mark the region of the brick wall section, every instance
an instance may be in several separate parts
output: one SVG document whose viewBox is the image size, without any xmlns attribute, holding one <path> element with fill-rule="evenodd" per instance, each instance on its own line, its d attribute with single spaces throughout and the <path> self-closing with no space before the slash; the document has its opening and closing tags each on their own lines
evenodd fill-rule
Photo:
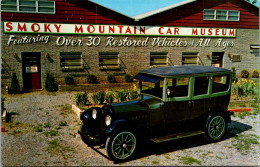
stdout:
<svg viewBox="0 0 260 167">
<path fill-rule="evenodd" d="M 117 79 L 120 81 L 124 80 L 122 74 L 127 73 L 136 74 L 141 70 L 150 68 L 150 52 L 168 52 L 168 55 L 173 65 L 182 65 L 182 52 L 198 52 L 204 65 L 209 66 L 211 65 L 211 59 L 207 57 L 207 53 L 212 54 L 212 52 L 224 52 L 224 67 L 227 68 L 236 67 L 237 73 L 246 68 L 250 70 L 250 72 L 254 69 L 259 69 L 259 56 L 256 56 L 250 53 L 250 45 L 255 44 L 259 44 L 259 30 L 253 29 L 237 29 L 237 38 L 221 38 L 225 41 L 233 42 L 234 46 L 225 48 L 221 47 L 215 47 L 215 45 L 220 38 L 211 38 L 211 47 L 204 47 L 196 46 L 197 42 L 192 48 L 191 46 L 183 47 L 167 47 L 151 46 L 154 37 L 149 37 L 148 47 L 123 47 L 125 46 L 117 47 L 106 46 L 107 36 L 95 36 L 101 38 L 101 42 L 99 46 L 93 46 L 89 47 L 84 44 L 88 41 L 88 36 L 78 35 L 63 35 L 68 39 L 81 39 L 83 42 L 83 46 L 57 46 L 56 43 L 57 35 L 50 35 L 50 39 L 47 44 L 43 43 L 26 44 L 16 45 L 11 44 L 8 46 L 7 44 L 10 34 L 2 34 L 2 61 L 3 65 L 7 70 L 7 72 L 2 73 L 2 86 L 10 86 L 12 72 L 16 72 L 22 89 L 23 80 L 22 73 L 22 62 L 21 58 L 22 52 L 41 52 L 42 89 L 44 87 L 44 83 L 46 76 L 46 72 L 49 71 L 53 72 L 55 77 L 59 83 L 64 83 L 64 77 L 68 74 L 76 75 L 79 77 L 75 77 L 76 83 L 81 84 L 86 83 L 86 74 L 90 73 L 96 75 L 100 81 L 105 81 L 107 73 L 118 73 Z M 60 67 L 60 52 L 82 52 L 83 61 L 87 63 L 83 65 L 87 67 L 83 72 L 63 72 Z M 117 71 L 103 71 L 99 69 L 99 52 L 119 52 L 120 59 L 126 68 Z M 242 62 L 232 62 L 227 53 L 242 55 Z M 180 38 L 180 40 L 189 42 L 194 41 L 198 42 L 201 38 Z M 144 40 L 148 37 L 128 36 L 128 40 Z M 16 38 L 19 39 L 25 36 L 34 37 L 38 35 L 19 34 L 15 34 Z M 113 36 L 117 40 L 126 38 L 124 36 Z M 44 56 L 46 52 L 48 53 L 53 62 Z M 175 41 L 179 39 L 175 37 L 172 38 L 166 37 Z M 13 53 L 17 53 L 17 58 L 13 57 Z"/>
</svg>

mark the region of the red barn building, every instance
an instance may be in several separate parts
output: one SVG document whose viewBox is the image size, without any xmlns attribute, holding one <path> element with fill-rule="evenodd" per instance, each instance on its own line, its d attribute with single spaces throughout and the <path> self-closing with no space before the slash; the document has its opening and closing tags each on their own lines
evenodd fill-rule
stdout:
<svg viewBox="0 0 260 167">
<path fill-rule="evenodd" d="M 223 67 L 228 68 L 235 67 L 238 73 L 243 69 L 253 70 L 259 68 L 259 8 L 243 0 L 189 0 L 133 17 L 127 16 L 88 0 L 58 0 L 54 1 L 38 0 L 31 1 L 13 0 L 1 0 L 1 8 L 2 28 L 1 32 L 2 52 L 2 86 L 11 86 L 11 73 L 16 72 L 22 88 L 26 90 L 35 89 L 43 89 L 47 71 L 52 72 L 59 83 L 63 82 L 65 76 L 69 74 L 73 75 L 77 83 L 86 83 L 86 74 L 95 74 L 99 80 L 104 80 L 108 72 L 119 76 L 126 73 L 135 74 L 140 70 L 158 66 L 183 65 L 199 65 Z"/>
</svg>

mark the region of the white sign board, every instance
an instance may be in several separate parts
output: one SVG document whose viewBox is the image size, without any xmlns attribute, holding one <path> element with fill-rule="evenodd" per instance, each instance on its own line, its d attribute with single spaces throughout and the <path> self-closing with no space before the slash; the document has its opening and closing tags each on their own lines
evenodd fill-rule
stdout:
<svg viewBox="0 0 260 167">
<path fill-rule="evenodd" d="M 187 27 L 181 27 L 159 26 L 143 26 L 121 25 L 105 25 L 83 24 L 70 24 L 48 23 L 40 23 L 18 22 L 4 22 L 4 33 L 33 33 L 38 34 L 36 33 L 47 34 L 69 34 L 104 35 L 118 35 L 151 36 L 174 36 L 181 37 L 181 36 L 185 37 L 189 36 L 194 37 L 236 37 L 236 29 L 228 28 L 209 28 Z"/>
</svg>

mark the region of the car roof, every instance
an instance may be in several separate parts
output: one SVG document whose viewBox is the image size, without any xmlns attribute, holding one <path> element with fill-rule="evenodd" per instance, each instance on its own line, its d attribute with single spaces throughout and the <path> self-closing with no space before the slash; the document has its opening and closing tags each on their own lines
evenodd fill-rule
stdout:
<svg viewBox="0 0 260 167">
<path fill-rule="evenodd" d="M 139 74 L 149 74 L 158 76 L 163 77 L 175 76 L 182 75 L 190 75 L 197 74 L 214 73 L 225 72 L 230 73 L 231 71 L 231 70 L 219 67 L 203 66 L 198 66 L 192 65 L 194 66 L 175 66 L 157 67 L 148 69 L 140 71 Z"/>
</svg>

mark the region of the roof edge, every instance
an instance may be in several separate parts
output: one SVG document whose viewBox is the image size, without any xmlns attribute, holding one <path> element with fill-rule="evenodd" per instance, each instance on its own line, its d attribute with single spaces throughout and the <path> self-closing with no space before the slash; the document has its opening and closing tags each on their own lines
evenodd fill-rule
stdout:
<svg viewBox="0 0 260 167">
<path fill-rule="evenodd" d="M 134 20 L 134 18 L 119 12 L 115 10 L 105 6 L 93 1 L 94 0 L 87 0 L 92 3 L 100 6 L 107 9 L 112 11 L 121 15 L 129 18 L 130 19 Z"/>
<path fill-rule="evenodd" d="M 168 10 L 178 7 L 191 3 L 196 1 L 198 0 L 188 0 L 175 4 L 161 8 L 154 10 L 138 15 L 131 17 L 133 18 L 137 21 L 141 19 L 143 19 L 147 17 L 149 17 L 156 14 L 161 13 Z"/>
</svg>

